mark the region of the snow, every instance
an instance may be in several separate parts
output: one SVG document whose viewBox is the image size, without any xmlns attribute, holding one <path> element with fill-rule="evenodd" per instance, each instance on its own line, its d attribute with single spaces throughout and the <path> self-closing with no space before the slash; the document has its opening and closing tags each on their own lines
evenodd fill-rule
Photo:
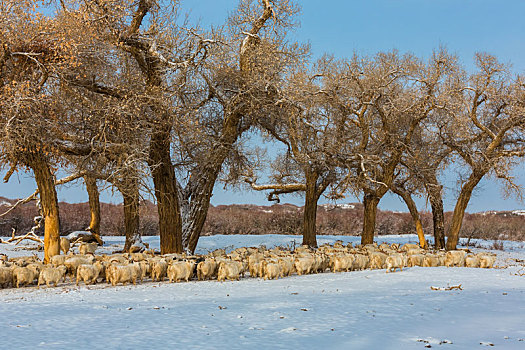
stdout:
<svg viewBox="0 0 525 350">
<path fill-rule="evenodd" d="M 176 284 L 146 282 L 140 285 L 110 287 L 104 284 L 77 287 L 69 283 L 55 288 L 0 289 L 0 349 L 61 349 L 70 347 L 77 349 L 185 348 L 198 349 L 286 349 L 290 348 L 313 349 L 423 349 L 427 347 L 449 349 L 470 349 L 487 346 L 505 349 L 525 349 L 525 278 L 517 273 L 524 268 L 515 259 L 525 260 L 525 250 L 522 242 L 504 242 L 506 252 L 497 251 L 499 265 L 511 265 L 504 269 L 438 268 L 407 268 L 400 272 L 386 274 L 385 270 L 363 271 L 297 276 L 271 281 L 247 278 L 237 282 L 196 281 Z M 232 249 L 239 246 L 256 246 L 263 243 L 268 246 L 300 244 L 301 237 L 273 235 L 257 236 L 204 236 L 198 244 L 201 253 L 218 248 Z M 416 240 L 415 235 L 378 237 L 379 242 L 383 241 L 403 243 Z M 319 236 L 319 244 L 338 240 L 357 242 L 359 237 L 337 236 Z M 123 237 L 103 237 L 109 246 L 108 251 L 123 244 Z M 0 245 L 0 253 L 31 255 L 27 252 L 14 251 L 7 245 Z M 429 286 L 444 287 L 462 284 L 462 290 L 431 290 Z M 158 247 L 158 237 L 144 237 L 145 242 Z M 479 240 L 478 245 L 490 247 L 491 242 Z"/>
<path fill-rule="evenodd" d="M 91 233 L 87 231 L 74 231 L 65 237 L 67 238 L 71 241 L 77 238 L 78 238 L 79 235 L 91 235 Z"/>
<path fill-rule="evenodd" d="M 348 204 L 326 204 L 318 205 L 321 207 L 327 209 L 355 209 L 355 205 L 347 203 Z"/>
</svg>

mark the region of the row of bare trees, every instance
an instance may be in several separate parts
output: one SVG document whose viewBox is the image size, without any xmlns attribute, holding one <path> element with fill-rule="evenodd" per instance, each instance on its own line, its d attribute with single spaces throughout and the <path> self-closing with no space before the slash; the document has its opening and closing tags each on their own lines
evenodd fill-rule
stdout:
<svg viewBox="0 0 525 350">
<path fill-rule="evenodd" d="M 510 176 L 512 165 L 524 156 L 524 83 L 491 55 L 477 55 L 478 71 L 467 74 L 455 58 L 442 48 L 425 61 L 395 52 L 338 60 L 327 56 L 310 64 L 308 47 L 289 40 L 288 31 L 297 25 L 298 6 L 291 0 L 242 0 L 221 27 L 200 28 L 181 16 L 178 2 L 154 0 L 95 0 L 25 1 L 0 0 L 0 131 L 1 163 L 8 169 L 5 181 L 18 169 L 34 172 L 45 222 L 45 260 L 58 253 L 59 221 L 56 184 L 83 177 L 89 194 L 92 217 L 90 229 L 95 235 L 101 234 L 97 183 L 109 183 L 123 195 L 127 251 L 141 246 L 139 205 L 141 192 L 151 187 L 157 203 L 162 253 L 194 251 L 205 222 L 213 190 L 217 180 L 236 185 L 247 183 L 255 190 L 270 190 L 269 199 L 278 199 L 279 195 L 301 191 L 305 194 L 303 243 L 316 247 L 315 229 L 317 202 L 322 195 L 339 200 L 349 193 L 363 194 L 364 216 L 362 243 L 373 242 L 378 202 L 390 190 L 406 200 L 422 243 L 426 245 L 414 196 L 428 196 L 433 210 L 435 247 L 445 247 L 441 173 L 449 164 L 461 162 L 468 175 L 462 184 L 446 247 L 455 248 L 463 217 L 473 189 L 484 176 L 492 174 L 506 181 L 509 189 L 520 191 Z M 271 162 L 271 184 L 257 184 L 260 169 L 269 166 L 247 142 L 257 132 L 284 145 L 284 152 Z M 55 179 L 58 168 L 69 175 L 64 179 Z"/>
</svg>

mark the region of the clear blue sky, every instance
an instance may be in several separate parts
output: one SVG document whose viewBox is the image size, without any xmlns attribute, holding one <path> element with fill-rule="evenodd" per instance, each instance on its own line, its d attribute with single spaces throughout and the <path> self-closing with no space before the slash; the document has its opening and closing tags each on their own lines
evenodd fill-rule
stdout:
<svg viewBox="0 0 525 350">
<path fill-rule="evenodd" d="M 391 0 L 333 1 L 304 0 L 299 2 L 302 8 L 300 19 L 301 25 L 292 35 L 294 39 L 310 43 L 314 58 L 326 53 L 341 57 L 348 57 L 355 51 L 361 54 L 372 55 L 379 51 L 398 50 L 402 52 L 411 52 L 421 57 L 428 57 L 434 49 L 442 45 L 460 57 L 467 69 L 472 69 L 474 52 L 484 51 L 498 56 L 502 61 L 512 63 L 514 73 L 525 74 L 525 0 Z M 471 212 L 523 208 L 525 204 L 512 199 L 503 200 L 499 184 L 490 180 L 484 180 L 476 192 L 467 210 Z M 207 0 L 189 1 L 182 1 L 185 9 L 191 10 L 190 17 L 201 21 L 203 26 L 222 23 L 238 1 L 232 0 Z M 258 204 L 268 204 L 264 193 L 225 191 L 218 184 L 211 204 L 251 203 Z M 9 184 L 0 184 L 0 195 L 12 198 L 24 197 L 32 192 L 36 186 L 30 175 L 13 176 Z M 59 190 L 60 200 L 75 202 L 87 201 L 87 196 L 80 185 Z M 446 194 L 445 203 L 446 210 L 451 210 L 454 204 L 456 179 L 454 173 L 450 172 L 445 175 Z M 393 196 L 387 196 L 379 203 L 382 209 L 406 211 L 403 203 Z M 515 173 L 520 183 L 525 187 L 525 165 L 521 164 Z M 303 199 L 298 196 L 282 197 L 282 201 L 302 205 Z M 102 201 L 121 202 L 120 198 L 104 192 Z M 359 199 L 349 197 L 345 202 L 355 202 Z M 420 208 L 425 209 L 425 202 L 419 201 Z"/>
</svg>

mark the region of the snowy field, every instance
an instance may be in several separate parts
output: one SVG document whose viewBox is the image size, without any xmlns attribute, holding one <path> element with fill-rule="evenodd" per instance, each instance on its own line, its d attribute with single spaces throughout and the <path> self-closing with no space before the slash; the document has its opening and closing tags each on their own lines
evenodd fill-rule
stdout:
<svg viewBox="0 0 525 350">
<path fill-rule="evenodd" d="M 452 349 L 471 349 L 491 347 L 502 349 L 525 349 L 525 276 L 519 276 L 524 272 L 525 248 L 522 242 L 502 242 L 506 251 L 494 251 L 499 255 L 496 265 L 507 267 L 499 269 L 445 268 L 407 268 L 400 272 L 387 274 L 382 270 L 295 276 L 272 281 L 248 278 L 235 282 L 197 281 L 176 284 L 147 282 L 141 285 L 109 287 L 105 284 L 77 287 L 68 283 L 57 288 L 0 289 L 0 349 L 134 349 L 226 349 L 423 349 L 427 348 Z M 219 248 L 233 249 L 240 246 L 292 246 L 300 243 L 302 237 L 277 235 L 237 236 L 202 237 L 199 243 L 198 254 Z M 378 242 L 416 242 L 416 236 L 388 236 L 376 238 Z M 13 246 L 1 244 L 0 251 L 10 256 L 31 255 L 33 251 L 13 250 Z M 339 240 L 358 243 L 359 237 L 319 236 L 319 244 Z M 123 237 L 105 237 L 107 252 L 118 249 L 123 243 Z M 462 290 L 432 290 L 429 288 L 460 285 Z M 144 237 L 152 247 L 159 247 L 158 237 Z M 493 242 L 485 241 L 470 242 L 490 248 Z"/>
</svg>

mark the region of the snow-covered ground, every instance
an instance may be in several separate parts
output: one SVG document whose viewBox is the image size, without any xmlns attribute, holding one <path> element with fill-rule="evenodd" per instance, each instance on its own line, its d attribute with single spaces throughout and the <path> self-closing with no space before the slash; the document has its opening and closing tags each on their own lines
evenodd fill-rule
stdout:
<svg viewBox="0 0 525 350">
<path fill-rule="evenodd" d="M 141 285 L 109 287 L 104 284 L 79 288 L 69 284 L 56 288 L 0 289 L 0 349 L 66 348 L 85 349 L 177 348 L 188 349 L 289 349 L 422 349 L 426 347 L 449 349 L 474 349 L 492 345 L 501 349 L 525 349 L 525 276 L 521 276 L 525 252 L 524 243 L 503 242 L 506 250 L 498 253 L 497 265 L 509 267 L 501 269 L 439 268 L 408 268 L 388 275 L 382 270 L 297 276 L 271 281 L 247 278 L 237 282 L 192 282 L 175 284 L 147 282 Z M 221 247 L 231 249 L 240 246 L 267 246 L 300 244 L 300 236 L 267 235 L 263 236 L 223 236 L 203 237 L 199 243 L 200 254 Z M 402 243 L 416 240 L 416 236 L 387 236 L 376 240 Z M 337 240 L 357 242 L 359 237 L 321 236 L 318 240 L 320 244 Z M 123 243 L 122 237 L 104 237 L 110 251 Z M 12 246 L 0 245 L 0 253 L 31 255 L 26 251 L 12 251 Z M 430 286 L 439 287 L 460 285 L 462 290 L 431 290 Z M 158 237 L 145 237 L 145 241 L 158 248 Z M 492 242 L 479 241 L 478 245 L 492 246 Z"/>
</svg>

